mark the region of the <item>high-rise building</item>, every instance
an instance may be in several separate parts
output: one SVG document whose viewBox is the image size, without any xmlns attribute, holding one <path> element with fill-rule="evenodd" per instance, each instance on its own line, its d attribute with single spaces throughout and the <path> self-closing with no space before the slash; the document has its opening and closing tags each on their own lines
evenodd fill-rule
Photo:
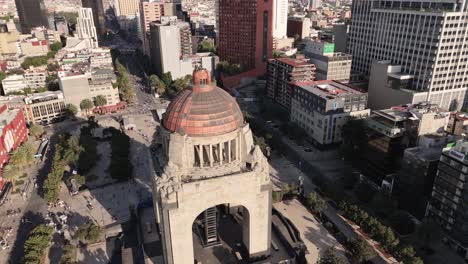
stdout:
<svg viewBox="0 0 468 264">
<path fill-rule="evenodd" d="M 93 48 L 97 48 L 98 46 L 98 42 L 95 24 L 94 25 L 93 13 L 91 8 L 80 8 L 78 17 L 77 22 L 76 30 L 78 34 L 78 38 L 82 40 L 89 40 L 90 44 Z"/>
<path fill-rule="evenodd" d="M 435 178 L 431 199 L 427 208 L 426 215 L 435 219 L 441 225 L 448 237 L 447 242 L 456 249 L 461 254 L 468 258 L 468 217 L 466 209 L 468 202 L 468 185 L 466 181 L 468 177 L 468 142 L 465 138 L 453 144 L 447 146 L 443 151 L 439 162 L 437 174 Z"/>
<path fill-rule="evenodd" d="M 149 45 L 150 31 L 150 23 L 156 21 L 160 20 L 163 15 L 164 17 L 164 3 L 156 1 L 150 1 L 146 0 L 141 2 L 140 7 L 140 13 L 141 33 L 140 37 L 143 43 L 143 47 L 145 54 L 149 55 L 150 53 Z"/>
<path fill-rule="evenodd" d="M 287 23 L 288 15 L 288 0 L 274 0 L 273 15 L 273 37 L 279 39 L 286 38 Z"/>
<path fill-rule="evenodd" d="M 181 59 L 187 56 L 191 55 L 191 37 L 188 23 L 179 21 L 176 16 L 168 17 L 164 16 L 159 23 L 155 22 L 151 23 L 150 28 L 150 46 L 151 58 L 158 74 L 162 74 L 167 72 L 171 72 L 173 78 L 177 78 L 185 76 L 188 70 L 190 74 L 191 65 L 187 65 L 188 69 L 184 69 L 184 63 L 181 63 Z"/>
<path fill-rule="evenodd" d="M 349 38 L 349 50 L 353 57 L 352 70 L 365 76 L 370 75 L 372 62 L 385 60 L 392 64 L 401 65 L 401 72 L 411 77 L 411 82 L 407 88 L 415 92 L 427 92 L 425 100 L 437 104 L 443 108 L 452 110 L 466 107 L 468 102 L 465 98 L 468 85 L 467 70 L 468 70 L 467 57 L 468 47 L 465 43 L 468 26 L 465 22 L 467 11 L 467 1 L 448 0 L 444 1 L 429 0 L 419 1 L 402 0 L 394 1 L 354 0 L 352 4 L 352 21 Z M 385 97 L 385 90 L 381 96 Z M 401 80 L 393 78 L 397 82 Z"/>
<path fill-rule="evenodd" d="M 292 91 L 290 86 L 290 82 L 306 82 L 315 80 L 315 66 L 304 59 L 280 58 L 275 59 L 269 59 L 267 66 L 267 82 L 266 86 L 267 94 L 272 100 L 290 110 L 291 103 Z"/>
<path fill-rule="evenodd" d="M 117 15 L 120 16 L 135 16 L 138 12 L 139 14 L 140 2 L 139 0 L 138 0 L 116 0 Z"/>
<path fill-rule="evenodd" d="M 267 60 L 272 57 L 272 51 L 273 41 L 272 36 L 273 28 L 272 24 L 273 8 L 273 1 L 255 0 L 219 0 L 218 5 L 219 26 L 218 49 L 219 55 L 221 60 L 227 61 L 232 64 L 240 64 L 243 70 L 255 70 L 253 73 L 257 75 L 261 75 L 265 73 Z"/>
<path fill-rule="evenodd" d="M 240 223 L 236 248 L 241 247 L 245 249 L 236 254 L 238 259 L 245 259 L 250 261 L 265 260 L 270 254 L 272 217 L 271 213 L 272 201 L 268 162 L 258 145 L 254 145 L 251 131 L 235 99 L 224 90 L 214 85 L 207 70 L 202 69 L 193 73 L 193 86 L 180 92 L 167 108 L 158 137 L 161 146 L 156 154 L 164 171 L 154 178 L 153 188 L 156 220 L 160 233 L 164 261 L 157 263 L 172 264 L 182 264 L 193 263 L 195 258 L 198 262 L 208 263 L 209 259 L 202 255 L 197 256 L 194 247 L 207 247 L 219 244 L 221 231 L 223 219 L 236 215 L 236 222 Z M 220 259 L 225 260 L 222 252 Z M 194 240 L 194 234 L 200 238 Z"/>
<path fill-rule="evenodd" d="M 106 31 L 105 22 L 105 14 L 102 0 L 82 0 L 82 6 L 85 8 L 91 8 L 93 13 L 93 17 L 95 28 L 96 26 L 97 33 L 100 37 L 101 36 L 105 35 Z"/>
<path fill-rule="evenodd" d="M 310 19 L 311 18 L 304 17 L 306 18 L 300 17 L 289 17 L 287 23 L 287 36 L 293 38 L 297 38 L 300 40 L 310 36 L 311 32 L 312 23 Z"/>
<path fill-rule="evenodd" d="M 48 26 L 48 21 L 46 15 L 46 11 L 44 3 L 44 0 L 15 0 L 21 28 L 21 32 L 28 35 L 33 27 L 44 26 Z"/>
</svg>

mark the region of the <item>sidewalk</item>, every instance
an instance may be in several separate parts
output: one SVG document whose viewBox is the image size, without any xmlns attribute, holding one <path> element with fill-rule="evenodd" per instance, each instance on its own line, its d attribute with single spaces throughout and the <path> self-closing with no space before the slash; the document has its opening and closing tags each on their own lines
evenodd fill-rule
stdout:
<svg viewBox="0 0 468 264">
<path fill-rule="evenodd" d="M 306 255 L 307 262 L 312 264 L 317 262 L 319 260 L 319 256 L 324 254 L 325 251 L 330 247 L 334 247 L 340 255 L 345 256 L 345 250 L 341 244 L 324 228 L 322 224 L 317 221 L 314 217 L 299 201 L 294 199 L 289 201 L 284 201 L 280 203 L 276 203 L 272 206 L 280 212 L 292 222 L 301 233 L 301 237 L 307 248 L 308 252 Z"/>
</svg>

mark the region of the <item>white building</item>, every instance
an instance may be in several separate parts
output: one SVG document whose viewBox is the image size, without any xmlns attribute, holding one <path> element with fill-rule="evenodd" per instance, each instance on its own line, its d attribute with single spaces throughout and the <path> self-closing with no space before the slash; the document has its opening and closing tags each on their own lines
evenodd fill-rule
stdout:
<svg viewBox="0 0 468 264">
<path fill-rule="evenodd" d="M 98 43 L 97 34 L 94 22 L 92 10 L 91 8 L 80 8 L 76 28 L 78 39 L 83 40 L 88 40 L 93 48 L 97 48 L 98 47 Z"/>
<path fill-rule="evenodd" d="M 4 95 L 8 95 L 9 93 L 22 92 L 27 86 L 26 81 L 23 75 L 10 75 L 5 78 L 2 82 L 3 89 L 3 93 Z"/>
<path fill-rule="evenodd" d="M 309 0 L 309 3 L 308 8 L 311 9 L 316 9 L 321 8 L 322 4 L 322 0 Z"/>
<path fill-rule="evenodd" d="M 24 76 L 25 81 L 27 86 L 34 90 L 38 89 L 38 88 L 46 86 L 46 79 L 48 75 L 48 73 L 45 67 L 37 67 L 35 68 L 31 68 L 25 71 Z"/>
<path fill-rule="evenodd" d="M 273 37 L 278 39 L 282 39 L 287 37 L 287 30 L 288 8 L 288 0 L 274 0 L 273 7 L 274 11 L 273 12 Z"/>
</svg>

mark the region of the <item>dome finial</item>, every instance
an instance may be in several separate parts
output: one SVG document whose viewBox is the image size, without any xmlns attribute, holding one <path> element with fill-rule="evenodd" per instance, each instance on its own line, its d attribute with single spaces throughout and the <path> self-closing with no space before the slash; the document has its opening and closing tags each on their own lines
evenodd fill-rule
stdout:
<svg viewBox="0 0 468 264">
<path fill-rule="evenodd" d="M 205 69 L 200 66 L 199 66 L 197 67 L 196 67 L 193 73 L 193 81 L 194 87 L 209 85 L 211 84 L 211 77 L 209 72 Z"/>
</svg>

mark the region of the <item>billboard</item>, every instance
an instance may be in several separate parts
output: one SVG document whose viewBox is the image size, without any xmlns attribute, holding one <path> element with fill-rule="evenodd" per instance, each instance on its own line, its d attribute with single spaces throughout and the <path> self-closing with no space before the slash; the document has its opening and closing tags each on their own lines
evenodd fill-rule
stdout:
<svg viewBox="0 0 468 264">
<path fill-rule="evenodd" d="M 323 49 L 323 54 L 327 54 L 334 53 L 335 44 L 333 43 L 325 43 Z"/>
</svg>

